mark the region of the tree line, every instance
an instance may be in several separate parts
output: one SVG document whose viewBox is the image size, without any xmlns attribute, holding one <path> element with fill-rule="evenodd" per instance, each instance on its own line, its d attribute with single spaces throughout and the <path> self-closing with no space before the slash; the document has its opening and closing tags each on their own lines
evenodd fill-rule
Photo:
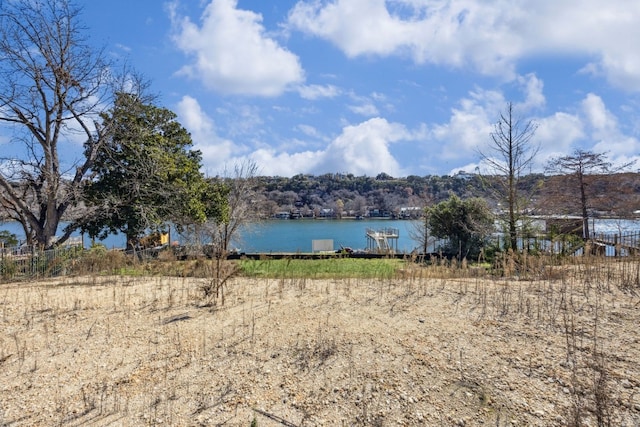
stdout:
<svg viewBox="0 0 640 427">
<path fill-rule="evenodd" d="M 336 208 L 339 203 L 343 205 L 345 213 L 364 215 L 369 208 L 383 210 L 398 216 L 401 208 L 414 206 L 423 207 L 445 201 L 452 195 L 464 199 L 474 197 L 486 199 L 491 210 L 499 210 L 501 202 L 495 197 L 491 181 L 499 178 L 466 173 L 451 175 L 438 175 L 394 177 L 385 174 L 385 178 L 334 173 L 319 175 L 298 175 L 291 177 L 267 176 L 255 176 L 255 206 L 261 217 L 270 217 L 281 211 L 293 211 L 301 209 L 310 214 L 316 213 L 323 208 Z M 633 172 L 610 174 L 589 174 L 584 176 L 586 193 L 591 199 L 589 205 L 591 214 L 603 216 L 631 217 L 638 208 L 638 194 L 640 190 L 640 174 Z M 568 214 L 577 215 L 581 212 L 573 185 L 567 185 L 572 176 L 535 173 L 521 177 L 517 189 L 532 197 L 527 212 L 531 214 Z"/>
<path fill-rule="evenodd" d="M 620 173 L 632 164 L 613 167 L 606 154 L 580 150 L 552 160 L 544 174 L 527 173 L 539 149 L 534 142 L 536 123 L 519 119 L 515 105 L 509 102 L 490 133 L 490 151 L 477 153 L 485 167 L 476 173 L 463 173 L 453 176 L 412 176 L 397 178 L 382 172 L 374 177 L 347 174 L 297 175 L 290 178 L 259 176 L 259 165 L 248 162 L 219 177 L 205 177 L 201 172 L 202 153 L 193 149 L 191 137 L 172 111 L 158 105 L 158 98 L 149 91 L 150 83 L 127 66 L 122 66 L 88 44 L 80 19 L 81 9 L 72 0 L 19 0 L 3 3 L 0 15 L 0 122 L 10 135 L 11 154 L 0 153 L 0 215 L 21 224 L 28 243 L 48 248 L 62 243 L 78 229 L 100 239 L 115 232 L 123 233 L 132 247 L 148 231 L 163 231 L 169 222 L 198 242 L 215 242 L 225 250 L 234 233 L 245 223 L 285 211 L 299 216 L 394 215 L 409 212 L 409 217 L 440 218 L 443 223 L 429 222 L 429 228 L 440 234 L 451 234 L 456 227 L 469 235 L 458 234 L 453 240 L 462 254 L 481 241 L 490 213 L 504 224 L 511 249 L 516 248 L 521 219 L 533 213 L 578 214 L 588 238 L 588 219 L 600 212 L 621 216 L 629 215 L 640 206 L 638 173 Z M 61 151 L 71 149 L 78 140 L 83 152 L 75 160 L 61 159 Z M 60 237 L 56 235 L 62 220 L 67 224 Z"/>
</svg>

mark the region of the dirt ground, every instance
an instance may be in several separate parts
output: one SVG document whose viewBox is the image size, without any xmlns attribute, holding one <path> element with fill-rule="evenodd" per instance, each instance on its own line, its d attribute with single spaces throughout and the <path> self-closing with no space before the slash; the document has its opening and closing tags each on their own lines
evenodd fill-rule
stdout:
<svg viewBox="0 0 640 427">
<path fill-rule="evenodd" d="M 125 426 L 141 425 L 310 426 L 535 426 L 588 425 L 640 426 L 640 297 L 611 285 L 610 274 L 585 270 L 574 280 L 563 275 L 541 281 L 436 278 L 414 270 L 397 279 L 304 280 L 300 279 L 233 279 L 228 285 L 224 305 L 202 306 L 200 288 L 207 280 L 169 278 L 79 277 L 33 283 L 0 284 L 0 426 L 64 425 Z"/>
</svg>

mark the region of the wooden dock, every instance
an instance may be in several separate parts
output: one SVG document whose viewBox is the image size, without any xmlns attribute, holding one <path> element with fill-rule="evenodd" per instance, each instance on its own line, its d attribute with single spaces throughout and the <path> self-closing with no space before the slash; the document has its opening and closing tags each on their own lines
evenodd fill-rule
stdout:
<svg viewBox="0 0 640 427">
<path fill-rule="evenodd" d="M 378 229 L 366 228 L 367 246 L 367 250 L 372 252 L 383 253 L 393 253 L 397 252 L 398 248 L 399 229 L 395 228 L 386 228 Z"/>
<path fill-rule="evenodd" d="M 640 231 L 632 231 L 634 232 L 620 233 L 594 233 L 592 236 L 591 241 L 597 245 L 614 247 L 615 255 L 616 256 L 622 255 L 622 251 L 626 251 L 628 255 L 640 255 Z"/>
</svg>

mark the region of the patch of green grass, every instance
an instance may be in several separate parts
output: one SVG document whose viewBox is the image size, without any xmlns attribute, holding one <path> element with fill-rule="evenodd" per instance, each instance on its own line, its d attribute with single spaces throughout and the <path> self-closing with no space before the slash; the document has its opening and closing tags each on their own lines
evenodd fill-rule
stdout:
<svg viewBox="0 0 640 427">
<path fill-rule="evenodd" d="M 395 259 L 371 259 L 339 258 L 332 258 L 317 260 L 292 259 L 244 260 L 239 262 L 241 274 L 250 277 L 261 277 L 278 278 L 285 277 L 308 278 L 388 278 L 393 277 L 403 264 L 403 260 Z"/>
</svg>

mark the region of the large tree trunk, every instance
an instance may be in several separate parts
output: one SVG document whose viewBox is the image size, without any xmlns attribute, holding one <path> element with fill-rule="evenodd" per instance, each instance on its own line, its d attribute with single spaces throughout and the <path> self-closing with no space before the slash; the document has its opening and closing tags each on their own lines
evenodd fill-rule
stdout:
<svg viewBox="0 0 640 427">
<path fill-rule="evenodd" d="M 104 79 L 113 75 L 111 65 L 87 43 L 79 18 L 79 9 L 69 0 L 16 0 L 2 3 L 0 10 L 0 105 L 0 122 L 14 128 L 9 144 L 20 150 L 0 152 L 0 163 L 11 166 L 0 168 L 0 205 L 6 209 L 11 219 L 22 223 L 28 243 L 48 248 L 54 244 L 59 224 L 68 207 L 78 201 L 97 149 L 104 139 L 104 130 L 94 122 L 108 103 L 114 87 Z M 84 153 L 69 153 L 69 158 L 61 163 L 58 150 L 59 142 L 71 139 L 70 129 L 74 130 L 73 139 L 77 139 L 77 131 L 83 132 Z M 68 230 L 61 236 L 60 243 L 71 234 Z"/>
<path fill-rule="evenodd" d="M 587 200 L 585 184 L 584 180 L 584 176 L 580 172 L 579 177 L 580 188 L 581 204 L 582 215 L 583 229 L 583 237 L 585 240 L 590 238 L 589 220 Z"/>
</svg>

